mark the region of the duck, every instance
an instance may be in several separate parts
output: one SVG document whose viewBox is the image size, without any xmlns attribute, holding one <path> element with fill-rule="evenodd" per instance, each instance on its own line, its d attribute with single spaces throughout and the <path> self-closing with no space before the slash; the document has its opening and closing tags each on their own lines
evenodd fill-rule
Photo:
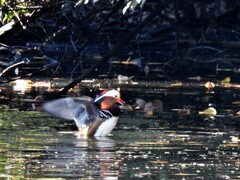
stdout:
<svg viewBox="0 0 240 180">
<path fill-rule="evenodd" d="M 136 110 L 142 110 L 148 115 L 153 115 L 154 112 L 161 112 L 163 109 L 163 105 L 162 101 L 157 99 L 155 100 L 150 101 L 148 102 L 143 99 L 139 98 L 138 97 L 133 105 L 133 108 Z"/>
<path fill-rule="evenodd" d="M 47 102 L 42 105 L 42 110 L 56 117 L 69 120 L 74 120 L 79 131 L 79 135 L 89 137 L 104 137 L 108 135 L 113 130 L 117 123 L 121 112 L 119 105 L 124 105 L 125 103 L 121 98 L 119 91 L 112 89 L 107 89 L 100 93 L 100 95 L 97 95 L 95 99 L 87 96 L 75 97 L 67 97 L 54 100 Z"/>
</svg>

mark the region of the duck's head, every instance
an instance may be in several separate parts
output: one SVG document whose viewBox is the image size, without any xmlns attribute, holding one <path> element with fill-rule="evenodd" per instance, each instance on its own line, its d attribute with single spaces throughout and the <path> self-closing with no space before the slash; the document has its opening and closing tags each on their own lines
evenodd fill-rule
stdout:
<svg viewBox="0 0 240 180">
<path fill-rule="evenodd" d="M 95 98 L 94 103 L 96 104 L 100 104 L 104 101 L 111 101 L 115 103 L 120 103 L 118 104 L 124 105 L 125 103 L 121 98 L 121 96 L 119 92 L 119 91 L 112 89 L 108 90 L 110 89 L 106 90 L 105 89 L 102 93 L 101 91 L 101 94 Z"/>
</svg>

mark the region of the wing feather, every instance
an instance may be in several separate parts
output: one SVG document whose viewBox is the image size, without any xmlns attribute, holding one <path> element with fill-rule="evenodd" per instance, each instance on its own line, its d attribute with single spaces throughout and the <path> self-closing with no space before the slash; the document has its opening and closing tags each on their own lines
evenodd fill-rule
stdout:
<svg viewBox="0 0 240 180">
<path fill-rule="evenodd" d="M 74 120 L 76 123 L 78 127 L 83 127 L 81 126 L 89 125 L 95 120 L 99 113 L 98 114 L 98 109 L 90 98 L 82 97 L 84 98 L 76 98 L 66 97 L 68 98 L 63 98 L 55 100 L 45 103 L 42 107 L 43 110 L 57 117 L 64 118 L 62 119 Z"/>
</svg>

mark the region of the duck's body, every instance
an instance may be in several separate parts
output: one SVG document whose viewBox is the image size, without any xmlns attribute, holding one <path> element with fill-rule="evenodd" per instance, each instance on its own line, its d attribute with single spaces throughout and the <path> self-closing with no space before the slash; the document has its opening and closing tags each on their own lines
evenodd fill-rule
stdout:
<svg viewBox="0 0 240 180">
<path fill-rule="evenodd" d="M 114 116 L 106 120 L 101 120 L 103 121 L 100 126 L 96 129 L 94 136 L 106 136 L 113 130 L 116 125 L 118 121 L 119 117 L 114 117 Z"/>
<path fill-rule="evenodd" d="M 58 117 L 75 121 L 81 135 L 90 136 L 107 136 L 113 129 L 116 125 L 120 114 L 120 109 L 116 103 L 123 103 L 123 101 L 121 100 L 119 92 L 115 90 L 110 90 L 103 93 L 97 98 L 94 100 L 89 97 L 70 97 L 54 100 L 43 105 L 43 110 L 57 117 Z"/>
<path fill-rule="evenodd" d="M 158 100 L 158 99 L 147 102 L 144 100 L 140 98 L 137 98 L 134 104 L 133 103 L 133 108 L 136 109 L 142 110 L 146 112 L 150 111 L 154 112 L 153 111 L 159 112 L 163 110 L 163 104 L 161 100 Z"/>
</svg>

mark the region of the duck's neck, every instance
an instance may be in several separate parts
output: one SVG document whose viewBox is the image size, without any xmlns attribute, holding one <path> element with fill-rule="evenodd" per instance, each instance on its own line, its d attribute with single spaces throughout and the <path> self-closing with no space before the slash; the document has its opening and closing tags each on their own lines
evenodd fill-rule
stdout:
<svg viewBox="0 0 240 180">
<path fill-rule="evenodd" d="M 98 108 L 102 110 L 109 110 L 111 107 L 112 106 L 116 103 L 117 102 L 115 102 L 113 97 L 103 97 L 103 98 L 96 102 L 95 103 Z"/>
<path fill-rule="evenodd" d="M 101 110 L 102 113 L 103 111 L 103 115 L 108 115 L 105 117 L 109 116 L 110 113 L 112 117 L 113 116 L 117 117 L 121 114 L 121 110 L 120 109 L 116 103 L 113 97 L 105 97 L 100 100 L 96 102 L 95 103 L 97 107 Z M 109 113 L 106 112 L 109 111 Z"/>
</svg>

